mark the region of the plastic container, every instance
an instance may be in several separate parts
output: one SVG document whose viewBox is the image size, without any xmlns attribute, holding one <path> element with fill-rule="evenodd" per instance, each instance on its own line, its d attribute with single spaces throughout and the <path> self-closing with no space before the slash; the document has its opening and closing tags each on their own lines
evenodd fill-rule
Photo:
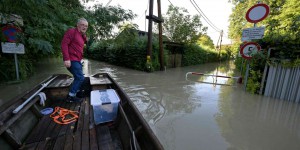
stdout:
<svg viewBox="0 0 300 150">
<path fill-rule="evenodd" d="M 52 113 L 53 112 L 53 108 L 45 108 L 41 110 L 40 113 L 44 115 L 47 115 Z"/>
<path fill-rule="evenodd" d="M 118 111 L 118 105 L 120 101 L 120 100 L 115 90 L 113 89 L 107 89 L 105 90 L 97 90 L 91 91 L 91 104 L 93 108 L 94 116 L 94 121 L 96 125 L 107 122 L 114 121 L 117 115 Z"/>
</svg>

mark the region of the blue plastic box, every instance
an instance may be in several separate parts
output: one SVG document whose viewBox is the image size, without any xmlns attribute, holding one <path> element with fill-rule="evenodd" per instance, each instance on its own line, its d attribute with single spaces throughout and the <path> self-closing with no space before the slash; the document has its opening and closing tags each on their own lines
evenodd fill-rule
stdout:
<svg viewBox="0 0 300 150">
<path fill-rule="evenodd" d="M 113 89 L 107 89 L 105 90 L 97 90 L 91 91 L 91 104 L 93 108 L 94 116 L 94 120 L 96 125 L 107 122 L 114 121 L 117 116 L 118 110 L 118 105 L 120 101 L 120 100 L 115 90 Z"/>
</svg>

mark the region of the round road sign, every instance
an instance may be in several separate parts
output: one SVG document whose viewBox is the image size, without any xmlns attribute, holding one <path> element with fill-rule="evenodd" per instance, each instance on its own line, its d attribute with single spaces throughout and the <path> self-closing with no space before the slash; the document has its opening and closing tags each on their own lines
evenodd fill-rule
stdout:
<svg viewBox="0 0 300 150">
<path fill-rule="evenodd" d="M 17 33 L 20 33 L 21 31 L 20 29 L 16 27 L 11 25 L 6 25 L 8 26 L 4 26 L 2 29 L 2 34 L 3 32 L 4 36 L 8 42 L 16 42 L 17 40 Z"/>
<path fill-rule="evenodd" d="M 247 21 L 252 23 L 256 23 L 260 21 L 261 21 L 267 17 L 270 11 L 270 9 L 268 5 L 264 4 L 257 4 L 253 6 L 247 11 L 246 15 L 246 19 Z"/>
<path fill-rule="evenodd" d="M 243 58 L 247 59 L 251 59 L 253 54 L 254 54 L 259 51 L 260 51 L 261 48 L 259 44 L 254 42 L 249 42 L 241 46 L 240 50 L 240 54 L 241 54 Z"/>
</svg>

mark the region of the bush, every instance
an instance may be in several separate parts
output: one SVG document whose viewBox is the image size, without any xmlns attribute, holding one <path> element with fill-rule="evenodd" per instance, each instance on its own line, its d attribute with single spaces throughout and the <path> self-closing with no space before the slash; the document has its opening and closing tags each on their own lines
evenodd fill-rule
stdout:
<svg viewBox="0 0 300 150">
<path fill-rule="evenodd" d="M 0 83 L 4 83 L 4 82 L 16 80 L 16 70 L 15 63 L 13 55 L 9 56 L 10 55 L 2 55 L 0 65 Z M 34 69 L 33 62 L 28 59 L 26 59 L 26 56 L 22 56 L 20 54 L 18 58 L 18 62 L 19 78 L 22 80 L 27 78 L 33 73 Z"/>
<path fill-rule="evenodd" d="M 147 39 L 146 37 L 144 38 L 133 38 L 131 42 L 128 41 L 124 42 L 116 42 L 118 41 L 113 42 L 105 41 L 107 42 L 102 41 L 97 43 L 92 44 L 92 45 L 89 50 L 87 56 L 90 58 L 101 61 L 104 61 L 115 65 L 122 66 L 138 70 L 144 71 L 152 71 L 159 70 L 160 66 L 158 58 L 158 44 L 156 40 L 153 41 L 153 45 L 152 56 L 151 62 L 147 63 L 146 52 L 147 54 Z M 149 66 L 152 67 L 148 70 Z"/>
<path fill-rule="evenodd" d="M 183 55 L 182 64 L 184 66 L 194 65 L 206 63 L 211 62 L 223 61 L 229 58 L 229 57 L 226 51 L 222 50 L 221 50 L 220 55 L 219 57 L 219 52 L 215 50 L 210 49 L 209 47 L 205 47 L 194 44 L 189 44 L 191 45 L 185 45 L 184 47 L 184 51 Z"/>
</svg>

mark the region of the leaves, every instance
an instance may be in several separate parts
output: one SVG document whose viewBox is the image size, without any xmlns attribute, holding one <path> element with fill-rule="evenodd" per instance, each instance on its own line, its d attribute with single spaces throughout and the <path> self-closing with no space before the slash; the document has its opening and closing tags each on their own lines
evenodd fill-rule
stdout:
<svg viewBox="0 0 300 150">
<path fill-rule="evenodd" d="M 214 49 L 214 45 L 213 41 L 208 35 L 204 34 L 198 39 L 197 43 L 198 45 L 207 46 L 212 49 Z"/>
<path fill-rule="evenodd" d="M 203 33 L 204 32 L 206 32 L 207 28 L 202 26 L 203 25 L 200 20 L 200 16 L 198 15 L 193 16 L 189 15 L 187 10 L 183 8 L 175 7 L 171 5 L 170 5 L 166 14 L 166 16 L 164 16 L 164 20 L 163 27 L 165 34 L 172 42 L 185 43 L 192 43 L 196 42 Z"/>
<path fill-rule="evenodd" d="M 296 0 L 267 0 L 263 2 L 268 5 L 269 5 L 270 9 L 270 13 L 268 17 L 262 21 L 257 24 L 257 26 L 266 26 L 265 36 L 262 40 L 266 42 L 270 45 L 280 45 L 277 43 L 286 44 L 284 45 L 291 44 L 300 44 L 300 1 Z M 253 27 L 253 24 L 247 22 L 245 18 L 246 11 L 251 7 L 256 4 L 256 0 L 246 0 L 240 1 L 234 0 L 235 8 L 234 6 L 233 12 L 230 17 L 229 36 L 237 42 L 240 42 L 241 35 L 242 29 L 249 27 Z"/>
<path fill-rule="evenodd" d="M 110 6 L 108 7 L 104 7 L 101 5 L 95 5 L 93 10 L 90 10 L 89 13 L 91 15 L 89 20 L 93 36 L 98 40 L 103 39 L 108 39 L 113 37 L 114 36 L 113 32 L 112 32 L 114 28 L 118 27 L 123 23 L 132 19 L 137 16 L 130 10 L 127 10 L 123 9 L 119 6 L 114 7 Z"/>
</svg>

